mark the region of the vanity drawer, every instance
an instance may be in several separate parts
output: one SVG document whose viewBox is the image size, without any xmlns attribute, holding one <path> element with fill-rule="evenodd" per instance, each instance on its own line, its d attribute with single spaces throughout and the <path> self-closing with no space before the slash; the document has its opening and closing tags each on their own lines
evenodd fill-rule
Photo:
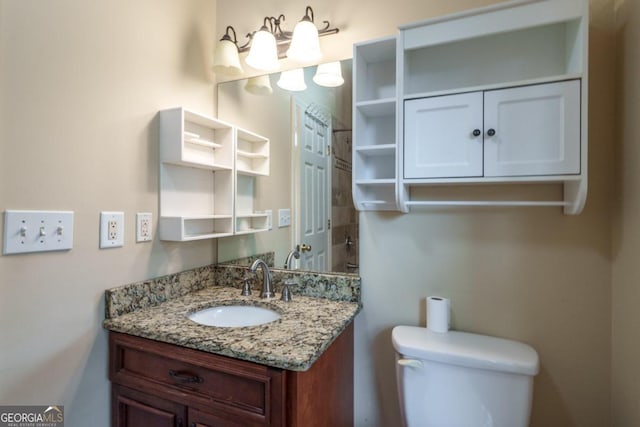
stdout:
<svg viewBox="0 0 640 427">
<path fill-rule="evenodd" d="M 279 412 L 277 402 L 283 396 L 283 371 L 278 369 L 141 338 L 112 332 L 110 336 L 110 365 L 109 372 L 110 380 L 116 383 L 139 389 L 180 402 L 209 410 L 214 409 L 230 416 L 250 417 L 257 425 L 268 425 L 272 416 L 280 417 L 270 412 Z"/>
</svg>

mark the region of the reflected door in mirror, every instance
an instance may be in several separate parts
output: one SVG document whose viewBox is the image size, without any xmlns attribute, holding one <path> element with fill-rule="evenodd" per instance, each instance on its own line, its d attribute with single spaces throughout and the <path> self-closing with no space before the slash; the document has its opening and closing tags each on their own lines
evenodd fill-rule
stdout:
<svg viewBox="0 0 640 427">
<path fill-rule="evenodd" d="M 329 225 L 328 220 L 330 197 L 328 192 L 330 175 L 328 149 L 329 151 L 329 124 L 305 110 L 296 102 L 296 109 L 305 113 L 298 115 L 300 119 L 297 128 L 300 144 L 300 201 L 301 205 L 298 217 L 300 234 L 298 244 L 310 246 L 310 250 L 300 252 L 300 268 L 305 270 L 328 271 L 330 263 L 329 256 Z"/>
</svg>

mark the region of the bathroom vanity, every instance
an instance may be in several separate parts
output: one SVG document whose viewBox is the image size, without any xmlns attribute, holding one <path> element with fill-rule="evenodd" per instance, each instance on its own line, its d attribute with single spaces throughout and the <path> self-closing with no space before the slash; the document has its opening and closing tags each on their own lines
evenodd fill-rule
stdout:
<svg viewBox="0 0 640 427">
<path fill-rule="evenodd" d="M 109 378 L 112 383 L 112 426 L 201 426 L 352 426 L 353 419 L 353 319 L 360 309 L 360 285 L 358 276 L 348 277 L 332 274 L 273 271 L 277 295 L 283 277 L 297 276 L 300 285 L 295 289 L 292 302 L 285 302 L 277 298 L 266 300 L 259 298 L 255 288 L 252 296 L 241 296 L 234 277 L 246 275 L 246 268 L 210 266 L 108 290 L 106 294 L 106 319 L 103 326 L 109 330 Z M 205 308 L 219 305 L 250 305 L 268 308 L 281 314 L 276 321 L 255 326 L 227 328 L 204 326 L 189 319 L 186 315 Z"/>
<path fill-rule="evenodd" d="M 128 335 L 110 332 L 110 350 L 109 377 L 112 382 L 112 425 L 117 426 L 155 426 L 159 427 L 194 426 L 244 426 L 351 426 L 353 422 L 353 324 L 351 324 L 307 371 L 293 371 L 276 368 Z"/>
</svg>

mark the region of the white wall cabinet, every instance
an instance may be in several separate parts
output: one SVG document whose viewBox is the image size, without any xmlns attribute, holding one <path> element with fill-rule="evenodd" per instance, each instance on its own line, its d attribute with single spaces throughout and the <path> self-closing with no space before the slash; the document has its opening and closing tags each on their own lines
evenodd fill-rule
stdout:
<svg viewBox="0 0 640 427">
<path fill-rule="evenodd" d="M 357 44 L 354 49 L 354 199 L 358 210 L 394 209 L 407 213 L 412 207 L 475 205 L 498 206 L 562 206 L 566 214 L 579 214 L 583 208 L 587 194 L 588 43 L 588 0 L 513 0 L 482 8 L 401 26 L 396 37 Z M 562 184 L 564 191 L 562 200 L 482 199 L 490 192 L 469 190 L 463 199 L 429 199 L 419 187 L 440 186 L 447 189 L 453 184 L 477 184 L 534 183 Z M 388 92 L 395 86 L 395 96 Z M 389 165 L 395 159 L 395 168 Z"/>
<path fill-rule="evenodd" d="M 408 180 L 426 178 L 501 177 L 580 174 L 580 80 L 533 85 L 504 89 L 416 99 L 405 101 L 404 178 Z"/>
<path fill-rule="evenodd" d="M 398 162 L 399 208 L 405 212 L 414 207 L 474 205 L 493 206 L 562 206 L 566 214 L 579 214 L 584 207 L 587 190 L 588 23 L 588 0 L 549 0 L 541 1 L 515 0 L 471 11 L 407 25 L 400 27 L 397 52 L 398 124 L 398 148 L 401 155 Z M 442 198 L 443 191 L 438 191 L 439 196 L 430 199 L 420 187 L 450 186 L 456 184 L 502 184 L 506 183 L 562 184 L 564 191 L 561 200 L 528 200 L 526 196 L 514 200 L 511 190 L 501 185 L 486 199 L 489 192 L 473 190 L 477 185 L 466 191 L 467 197 Z M 500 191 L 510 195 L 500 199 Z"/>
<path fill-rule="evenodd" d="M 160 127 L 160 204 L 159 235 L 161 240 L 184 241 L 222 237 L 237 234 L 240 229 L 243 233 L 267 230 L 266 215 L 247 212 L 248 206 L 253 207 L 255 185 L 238 193 L 238 174 L 269 175 L 269 140 L 236 128 L 230 124 L 179 107 L 161 111 L 159 115 Z M 246 151 L 245 140 L 258 141 L 259 148 Z M 243 218 L 252 216 L 251 225 L 238 227 L 238 218 Z M 238 161 L 239 156 L 246 160 Z"/>
</svg>

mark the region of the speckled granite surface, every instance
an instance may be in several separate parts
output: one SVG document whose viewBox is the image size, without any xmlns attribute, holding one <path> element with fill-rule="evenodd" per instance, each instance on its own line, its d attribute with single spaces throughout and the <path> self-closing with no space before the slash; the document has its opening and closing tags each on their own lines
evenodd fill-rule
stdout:
<svg viewBox="0 0 640 427">
<path fill-rule="evenodd" d="M 275 263 L 275 252 L 267 252 L 250 256 L 229 261 L 219 262 L 218 265 L 228 265 L 245 266 L 249 266 L 257 259 L 261 259 L 266 262 L 269 267 L 274 267 Z"/>
<path fill-rule="evenodd" d="M 361 280 L 359 276 L 351 274 L 327 273 L 317 273 L 294 270 L 277 269 L 273 268 L 271 272 L 276 291 L 280 291 L 282 284 L 286 279 L 294 279 L 298 286 L 291 286 L 291 294 L 330 299 L 340 301 L 360 302 L 361 294 Z M 215 273 L 215 286 L 230 286 L 241 288 L 244 277 L 252 277 L 252 289 L 258 289 L 261 285 L 261 271 L 260 279 L 256 280 L 247 267 L 220 264 L 214 267 Z"/>
<path fill-rule="evenodd" d="M 105 318 L 104 325 L 106 329 L 285 369 L 300 371 L 307 370 L 332 342 L 351 322 L 360 309 L 360 279 L 357 275 L 306 272 L 272 269 L 272 277 L 278 298 L 266 300 L 259 298 L 259 281 L 253 280 L 253 297 L 240 297 L 242 279 L 249 274 L 247 267 L 231 265 L 212 265 L 110 289 L 105 292 Z M 281 314 L 281 319 L 271 323 L 252 327 L 224 328 L 198 325 L 187 318 L 189 313 L 210 307 L 237 303 L 270 307 Z M 291 287 L 293 301 L 286 303 L 279 300 L 282 283 L 286 278 L 294 278 L 300 285 Z"/>
<path fill-rule="evenodd" d="M 108 319 L 140 309 L 144 309 L 204 288 L 214 283 L 214 266 L 211 265 L 130 284 L 107 290 L 105 294 L 105 317 Z"/>
<path fill-rule="evenodd" d="M 261 299 L 257 296 L 241 297 L 237 288 L 216 286 L 190 293 L 155 306 L 137 310 L 120 316 L 105 320 L 104 327 L 110 330 L 258 363 L 280 368 L 298 371 L 307 370 L 333 341 L 351 322 L 361 307 L 357 302 L 334 301 L 329 299 L 295 296 L 291 302 L 285 303 L 276 298 L 268 300 Z M 258 326 L 238 328 L 223 328 L 199 325 L 185 317 L 190 313 L 205 308 L 220 305 L 238 304 L 266 306 L 281 314 L 281 318 L 273 322 Z"/>
</svg>

